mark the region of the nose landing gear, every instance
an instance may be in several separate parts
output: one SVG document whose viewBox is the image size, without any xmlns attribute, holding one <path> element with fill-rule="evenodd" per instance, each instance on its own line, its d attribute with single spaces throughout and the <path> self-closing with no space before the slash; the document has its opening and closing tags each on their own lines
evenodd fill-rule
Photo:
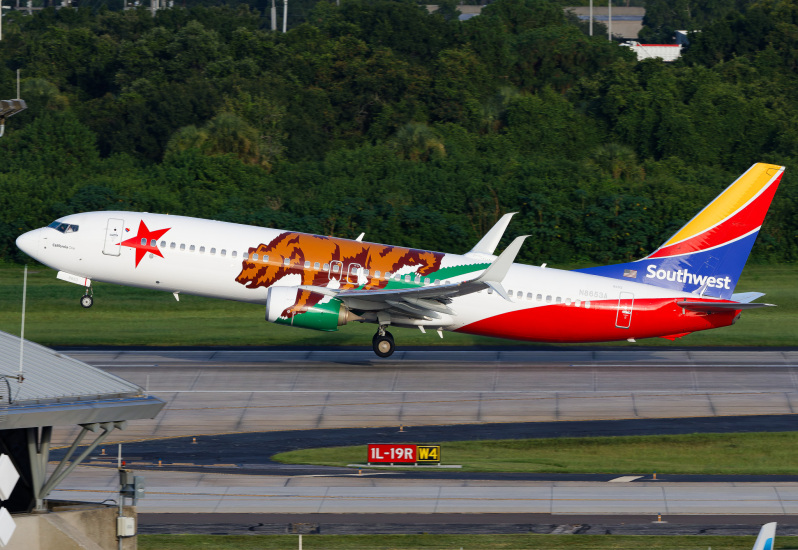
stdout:
<svg viewBox="0 0 798 550">
<path fill-rule="evenodd" d="M 383 358 L 389 357 L 395 350 L 395 343 L 392 334 L 386 330 L 386 325 L 381 325 L 372 340 L 373 349 L 376 355 Z"/>
<path fill-rule="evenodd" d="M 93 304 L 93 292 L 91 292 L 90 287 L 86 287 L 85 294 L 81 297 L 80 301 L 80 305 L 84 308 L 90 308 Z"/>
</svg>

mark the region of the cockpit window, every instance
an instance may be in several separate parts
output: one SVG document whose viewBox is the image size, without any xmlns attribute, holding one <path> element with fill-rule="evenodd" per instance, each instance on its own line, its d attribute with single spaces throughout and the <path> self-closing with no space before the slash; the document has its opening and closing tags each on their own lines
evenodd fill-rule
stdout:
<svg viewBox="0 0 798 550">
<path fill-rule="evenodd" d="M 63 233 L 72 233 L 78 231 L 79 227 L 78 225 L 64 223 L 62 222 L 54 221 L 46 227 L 49 227 L 55 229 Z"/>
</svg>

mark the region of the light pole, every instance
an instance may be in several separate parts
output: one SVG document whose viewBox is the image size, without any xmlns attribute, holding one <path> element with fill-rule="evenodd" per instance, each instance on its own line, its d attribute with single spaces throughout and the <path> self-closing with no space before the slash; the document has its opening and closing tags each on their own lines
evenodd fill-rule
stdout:
<svg viewBox="0 0 798 550">
<path fill-rule="evenodd" d="M 612 19 L 611 4 L 612 0 L 608 0 L 608 40 L 612 42 Z"/>
<path fill-rule="evenodd" d="M 7 9 L 6 8 L 4 5 L 3 7 L 1 2 L 0 5 L 0 40 L 2 40 L 2 25 L 3 13 L 3 9 Z"/>
</svg>

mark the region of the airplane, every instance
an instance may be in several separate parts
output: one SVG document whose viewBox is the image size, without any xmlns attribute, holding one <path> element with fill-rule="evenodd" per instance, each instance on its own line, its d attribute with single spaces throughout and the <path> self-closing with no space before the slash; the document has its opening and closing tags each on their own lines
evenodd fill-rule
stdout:
<svg viewBox="0 0 798 550">
<path fill-rule="evenodd" d="M 364 242 L 362 234 L 354 240 L 173 215 L 118 211 L 100 211 L 68 215 L 18 237 L 17 246 L 29 256 L 58 271 L 57 278 L 86 287 L 79 303 L 86 308 L 93 306 L 93 280 L 171 292 L 178 301 L 181 293 L 262 304 L 269 322 L 330 332 L 353 321 L 377 324 L 371 347 L 379 357 L 388 357 L 396 350 L 389 326 L 435 330 L 441 338 L 449 331 L 527 341 L 564 343 L 618 341 L 657 337 L 674 340 L 690 333 L 732 325 L 744 310 L 773 305 L 752 302 L 765 294 L 733 292 L 784 171 L 785 167 L 757 162 L 659 248 L 638 261 L 568 271 L 513 263 L 526 237 L 518 236 L 499 256 L 493 255 L 514 213 L 505 214 L 469 252 L 461 255 Z"/>
<path fill-rule="evenodd" d="M 775 532 L 777 526 L 777 522 L 772 522 L 763 525 L 761 528 L 752 550 L 773 550 L 774 546 Z"/>
</svg>

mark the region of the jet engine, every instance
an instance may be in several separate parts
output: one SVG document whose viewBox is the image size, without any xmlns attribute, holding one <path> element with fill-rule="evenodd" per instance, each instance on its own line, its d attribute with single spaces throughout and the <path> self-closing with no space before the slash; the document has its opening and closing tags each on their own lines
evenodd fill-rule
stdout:
<svg viewBox="0 0 798 550">
<path fill-rule="evenodd" d="M 268 293 L 266 307 L 266 320 L 274 323 L 325 331 L 334 331 L 352 321 L 363 319 L 350 311 L 341 300 L 309 292 L 311 299 L 306 302 L 315 305 L 305 305 L 295 308 L 303 291 L 296 287 L 271 287 Z M 292 308 L 290 312 L 286 312 L 290 308 Z"/>
</svg>

